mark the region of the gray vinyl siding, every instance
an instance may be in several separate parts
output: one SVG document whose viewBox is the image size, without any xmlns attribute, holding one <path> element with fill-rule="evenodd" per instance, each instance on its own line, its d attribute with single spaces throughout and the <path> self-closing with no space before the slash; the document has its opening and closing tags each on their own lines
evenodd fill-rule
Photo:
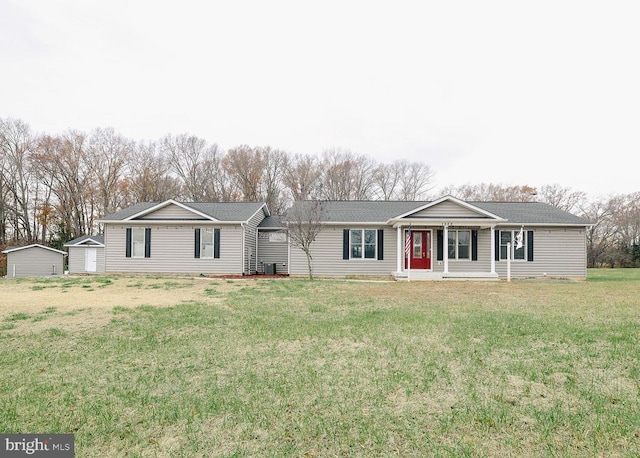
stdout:
<svg viewBox="0 0 640 458">
<path fill-rule="evenodd" d="M 378 227 L 363 227 L 355 224 L 348 226 L 339 226 L 325 227 L 318 235 L 311 248 L 314 275 L 323 276 L 336 276 L 365 275 L 390 276 L 396 269 L 396 229 L 385 227 L 384 232 L 383 260 L 371 259 L 343 259 L 343 229 L 378 229 Z M 290 258 L 290 274 L 295 275 L 308 275 L 308 269 L 306 256 L 302 250 L 292 246 Z"/>
<path fill-rule="evenodd" d="M 484 216 L 471 210 L 451 201 L 446 201 L 412 214 L 411 217 L 444 217 L 448 218 L 467 217 L 475 217 Z"/>
<path fill-rule="evenodd" d="M 174 204 L 171 204 L 156 210 L 139 218 L 140 219 L 167 220 L 181 220 L 198 219 L 198 215 L 190 211 L 179 206 Z"/>
<path fill-rule="evenodd" d="M 70 274 L 79 273 L 86 273 L 86 248 L 95 248 L 97 251 L 96 262 L 96 272 L 90 272 L 93 273 L 105 273 L 105 248 L 96 246 L 86 245 L 79 246 L 68 246 L 68 269 Z"/>
<path fill-rule="evenodd" d="M 478 260 L 474 261 L 470 259 L 448 259 L 449 272 L 454 273 L 489 273 L 491 270 L 491 256 L 493 256 L 491 249 L 491 229 L 480 229 L 478 232 Z M 440 273 L 444 271 L 444 261 L 437 261 L 437 230 L 443 228 L 433 228 L 433 245 L 434 249 L 433 256 L 433 271 Z M 447 250 L 447 243 L 443 240 L 443 249 Z M 468 229 L 460 228 L 456 230 L 474 230 Z"/>
<path fill-rule="evenodd" d="M 271 263 L 276 263 L 276 273 L 283 274 L 288 273 L 288 241 L 281 242 L 271 241 L 269 235 L 277 233 L 286 235 L 286 231 L 258 231 L 258 272 L 264 272 L 264 264 Z"/>
<path fill-rule="evenodd" d="M 7 276 L 11 278 L 14 277 L 47 276 L 54 274 L 59 275 L 63 274 L 64 255 L 41 247 L 32 247 L 7 253 Z"/>
<path fill-rule="evenodd" d="M 151 258 L 127 258 L 125 250 L 126 240 L 126 227 L 132 227 L 124 224 L 105 224 L 105 267 L 107 272 L 159 272 L 182 273 L 225 274 L 239 274 L 243 272 L 241 255 L 242 249 L 243 228 L 239 225 L 209 225 L 196 224 L 164 225 L 160 224 L 146 226 L 151 228 Z M 194 253 L 195 232 L 194 228 L 211 227 L 220 228 L 220 258 L 195 258 Z"/>
<path fill-rule="evenodd" d="M 265 217 L 263 209 L 260 209 L 260 211 L 256 212 L 244 227 L 245 233 L 245 244 L 244 267 L 246 273 L 253 273 L 257 272 L 257 267 L 258 263 L 257 256 L 257 240 L 258 226 Z M 237 253 L 241 253 L 240 249 Z"/>
<path fill-rule="evenodd" d="M 585 228 L 559 227 L 535 227 L 534 232 L 534 258 L 533 262 L 521 261 L 511 261 L 511 276 L 516 277 L 537 277 L 545 275 L 555 277 L 569 277 L 586 278 L 586 247 Z M 507 260 L 496 261 L 496 271 L 500 277 L 507 277 Z M 510 228 L 499 228 L 503 230 L 520 230 L 519 226 Z M 533 230 L 525 226 L 525 230 Z"/>
</svg>

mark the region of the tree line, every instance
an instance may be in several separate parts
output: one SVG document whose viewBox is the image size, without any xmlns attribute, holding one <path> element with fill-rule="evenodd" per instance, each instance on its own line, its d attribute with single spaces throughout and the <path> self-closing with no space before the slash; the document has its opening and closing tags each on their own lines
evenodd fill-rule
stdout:
<svg viewBox="0 0 640 458">
<path fill-rule="evenodd" d="M 190 134 L 168 135 L 154 142 L 134 141 L 119 134 L 111 128 L 94 130 L 90 133 L 71 130 L 59 135 L 35 134 L 24 120 L 0 119 L 0 245 L 33 243 L 38 242 L 57 247 L 80 235 L 96 233 L 99 218 L 136 203 L 163 201 L 170 198 L 192 202 L 265 201 L 273 214 L 282 213 L 293 200 L 371 200 L 375 199 L 416 200 L 425 199 L 432 186 L 434 173 L 426 163 L 403 160 L 383 164 L 367 156 L 336 148 L 324 150 L 320 155 L 294 154 L 268 146 L 239 145 L 224 151 L 216 144 L 208 144 L 206 140 Z"/>
<path fill-rule="evenodd" d="M 273 214 L 281 214 L 295 200 L 425 200 L 433 197 L 435 173 L 427 163 L 400 159 L 387 163 L 340 148 L 329 148 L 317 154 L 292 153 L 268 146 L 239 145 L 225 150 L 191 134 L 167 135 L 155 141 L 137 141 L 121 135 L 111 128 L 97 129 L 89 133 L 73 130 L 60 134 L 35 133 L 25 121 L 0 117 L 0 246 L 39 243 L 60 248 L 65 242 L 81 235 L 98 233 L 98 218 L 139 202 L 159 202 L 170 198 L 193 202 L 265 201 Z M 600 200 L 589 200 L 585 193 L 557 185 L 549 185 L 539 188 L 493 184 L 469 184 L 441 189 L 439 195 L 449 194 L 465 200 L 542 201 L 584 217 L 593 223 L 587 234 L 589 266 L 640 266 L 640 193 L 610 196 Z"/>
</svg>

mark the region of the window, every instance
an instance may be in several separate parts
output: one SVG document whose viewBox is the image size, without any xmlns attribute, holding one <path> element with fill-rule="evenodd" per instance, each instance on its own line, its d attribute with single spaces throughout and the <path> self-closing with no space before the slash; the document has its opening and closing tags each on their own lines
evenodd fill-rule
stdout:
<svg viewBox="0 0 640 458">
<path fill-rule="evenodd" d="M 471 251 L 471 230 L 448 230 L 448 259 L 470 259 Z"/>
<path fill-rule="evenodd" d="M 511 255 L 509 256 L 513 260 L 526 260 L 526 245 L 527 239 L 526 234 L 523 234 L 522 247 L 516 249 L 515 245 L 518 235 L 520 231 L 516 230 L 514 231 L 500 231 L 500 259 L 504 260 L 508 259 L 508 249 L 507 244 L 510 243 L 511 245 Z"/>
<path fill-rule="evenodd" d="M 194 258 L 206 258 L 210 259 L 215 258 L 220 258 L 220 228 L 195 228 L 194 235 Z"/>
<path fill-rule="evenodd" d="M 377 237 L 375 229 L 358 229 L 354 230 L 350 230 L 350 259 L 375 259 L 377 251 L 376 248 Z"/>
<path fill-rule="evenodd" d="M 150 258 L 151 235 L 151 228 L 134 227 L 132 228 L 126 228 L 126 257 L 143 258 L 141 257 Z"/>
<path fill-rule="evenodd" d="M 206 228 L 201 230 L 200 249 L 200 258 L 214 258 L 214 233 L 213 228 Z"/>
</svg>

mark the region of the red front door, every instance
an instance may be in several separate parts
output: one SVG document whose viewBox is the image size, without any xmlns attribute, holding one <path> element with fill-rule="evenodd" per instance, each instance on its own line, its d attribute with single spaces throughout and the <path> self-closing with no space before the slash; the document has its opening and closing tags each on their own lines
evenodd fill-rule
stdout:
<svg viewBox="0 0 640 458">
<path fill-rule="evenodd" d="M 405 269 L 431 269 L 431 231 L 418 231 L 412 230 L 409 236 L 409 231 L 405 232 L 405 243 L 406 241 L 406 237 L 411 236 L 410 245 L 410 265 L 409 262 L 409 255 L 408 257 L 405 251 Z"/>
</svg>

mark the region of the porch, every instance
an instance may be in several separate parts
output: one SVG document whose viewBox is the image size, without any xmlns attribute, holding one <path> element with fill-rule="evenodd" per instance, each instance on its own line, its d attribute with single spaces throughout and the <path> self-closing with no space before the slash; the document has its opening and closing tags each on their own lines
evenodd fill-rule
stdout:
<svg viewBox="0 0 640 458">
<path fill-rule="evenodd" d="M 405 270 L 398 272 L 394 272 L 393 276 L 396 281 L 438 281 L 455 280 L 478 281 L 494 281 L 499 280 L 498 273 L 482 272 L 444 272 L 428 271 L 420 269 L 412 269 L 409 271 L 405 269 Z"/>
</svg>

